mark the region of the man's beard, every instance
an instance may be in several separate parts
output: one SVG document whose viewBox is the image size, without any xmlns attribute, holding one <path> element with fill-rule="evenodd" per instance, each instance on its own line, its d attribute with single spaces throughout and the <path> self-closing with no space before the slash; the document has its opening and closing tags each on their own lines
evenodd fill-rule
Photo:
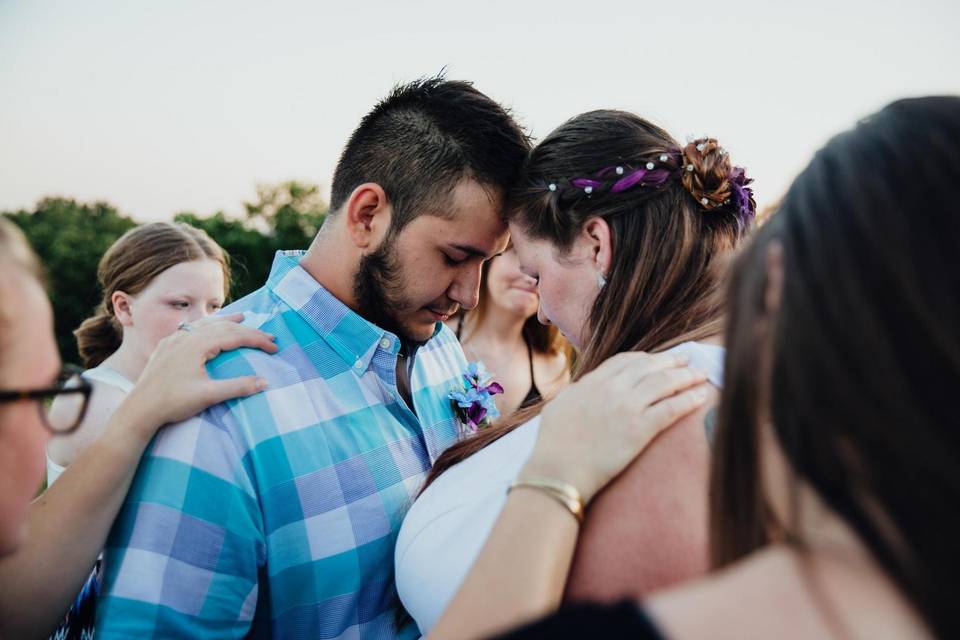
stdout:
<svg viewBox="0 0 960 640">
<path fill-rule="evenodd" d="M 409 301 L 405 298 L 400 268 L 394 250 L 394 238 L 391 233 L 373 253 L 361 257 L 358 269 L 354 279 L 353 291 L 359 313 L 362 317 L 383 329 L 408 340 L 421 341 L 408 334 L 398 316 L 406 311 L 412 311 Z"/>
</svg>

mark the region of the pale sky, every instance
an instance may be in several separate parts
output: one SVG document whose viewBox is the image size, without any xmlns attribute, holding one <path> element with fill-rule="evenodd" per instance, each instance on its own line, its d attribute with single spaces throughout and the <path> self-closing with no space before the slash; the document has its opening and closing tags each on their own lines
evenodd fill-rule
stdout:
<svg viewBox="0 0 960 640">
<path fill-rule="evenodd" d="M 521 122 L 540 138 L 572 115 L 594 108 L 629 109 L 666 127 L 683 142 L 689 134 L 716 136 L 753 177 L 760 204 L 775 200 L 825 139 L 899 96 L 960 92 L 960 3 L 955 0 L 808 0 L 786 3 L 772 0 L 635 2 L 591 1 L 386 2 L 171 0 L 150 3 L 125 0 L 0 0 L 0 209 L 29 208 L 44 195 L 67 195 L 86 201 L 105 199 L 139 220 L 166 219 L 179 211 L 239 213 L 257 183 L 297 179 L 318 183 L 327 191 L 339 151 L 363 114 L 395 84 L 446 69 L 449 78 L 473 80 L 479 89 L 512 108 Z"/>
</svg>

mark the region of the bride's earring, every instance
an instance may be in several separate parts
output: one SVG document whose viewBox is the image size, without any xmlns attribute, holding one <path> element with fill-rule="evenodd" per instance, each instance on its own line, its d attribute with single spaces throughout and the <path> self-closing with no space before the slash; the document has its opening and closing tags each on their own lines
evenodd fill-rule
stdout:
<svg viewBox="0 0 960 640">
<path fill-rule="evenodd" d="M 597 280 L 598 288 L 602 290 L 605 286 L 607 284 L 607 280 L 602 272 L 597 272 Z"/>
</svg>

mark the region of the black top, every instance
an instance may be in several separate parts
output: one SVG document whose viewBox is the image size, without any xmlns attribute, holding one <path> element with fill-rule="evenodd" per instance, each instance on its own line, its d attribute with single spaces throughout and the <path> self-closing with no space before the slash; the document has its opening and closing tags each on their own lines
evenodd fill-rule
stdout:
<svg viewBox="0 0 960 640">
<path fill-rule="evenodd" d="M 531 381 L 531 385 L 527 393 L 518 408 L 524 408 L 534 404 L 540 401 L 542 396 L 536 385 L 534 374 L 532 347 L 526 342 L 528 351 L 529 364 Z"/>
<path fill-rule="evenodd" d="M 498 637 L 502 640 L 529 640 L 601 638 L 605 639 L 628 638 L 632 640 L 666 640 L 638 603 L 631 601 L 623 601 L 614 605 L 582 604 L 562 609 L 557 613 Z"/>
<path fill-rule="evenodd" d="M 526 395 L 519 405 L 518 409 L 524 408 L 541 401 L 542 395 L 536 385 L 534 374 L 534 368 L 532 347 L 524 340 L 527 347 L 531 381 L 531 385 Z M 458 340 L 460 340 L 463 326 L 463 315 L 459 315 L 455 333 Z"/>
</svg>

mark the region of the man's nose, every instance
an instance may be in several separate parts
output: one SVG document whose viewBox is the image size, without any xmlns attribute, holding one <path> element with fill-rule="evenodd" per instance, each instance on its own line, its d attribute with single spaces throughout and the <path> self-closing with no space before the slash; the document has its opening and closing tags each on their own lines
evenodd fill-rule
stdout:
<svg viewBox="0 0 960 640">
<path fill-rule="evenodd" d="M 465 265 L 462 269 L 458 271 L 456 277 L 448 290 L 448 296 L 457 303 L 465 310 L 469 310 L 475 308 L 479 301 L 479 295 L 482 263 L 474 265 Z"/>
</svg>

